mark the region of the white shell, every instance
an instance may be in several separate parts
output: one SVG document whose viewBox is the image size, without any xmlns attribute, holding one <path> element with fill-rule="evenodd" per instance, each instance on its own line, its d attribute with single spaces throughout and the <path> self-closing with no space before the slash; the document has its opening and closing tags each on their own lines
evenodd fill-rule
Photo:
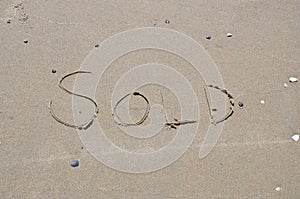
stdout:
<svg viewBox="0 0 300 199">
<path fill-rule="evenodd" d="M 275 190 L 279 192 L 280 191 L 282 191 L 282 187 L 276 187 Z"/>
<path fill-rule="evenodd" d="M 227 33 L 227 37 L 232 37 L 234 35 L 231 33 Z"/>
<path fill-rule="evenodd" d="M 265 101 L 263 100 L 260 101 L 261 104 L 265 104 Z"/>
<path fill-rule="evenodd" d="M 297 142 L 298 141 L 300 136 L 298 135 L 300 134 L 296 134 L 292 136 L 292 139 Z"/>
<path fill-rule="evenodd" d="M 284 83 L 284 87 L 286 88 L 288 86 L 287 83 Z"/>
<path fill-rule="evenodd" d="M 291 77 L 290 76 L 289 81 L 293 83 L 298 81 L 299 80 L 295 77 Z"/>
</svg>

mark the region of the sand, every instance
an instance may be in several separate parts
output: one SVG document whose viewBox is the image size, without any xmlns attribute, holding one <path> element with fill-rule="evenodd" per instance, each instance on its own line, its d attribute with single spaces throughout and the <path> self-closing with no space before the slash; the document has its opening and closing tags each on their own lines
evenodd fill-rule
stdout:
<svg viewBox="0 0 300 199">
<path fill-rule="evenodd" d="M 300 198 L 299 142 L 293 141 L 292 136 L 300 132 L 299 82 L 289 83 L 289 77 L 300 77 L 300 60 L 299 56 L 300 32 L 300 1 L 231 1 L 156 1 L 35 1 L 1 0 L 0 5 L 0 100 L 0 198 L 225 198 Z M 138 174 L 118 171 L 107 166 L 93 157 L 81 140 L 75 129 L 64 126 L 53 119 L 49 112 L 49 101 L 53 100 L 55 112 L 67 121 L 72 122 L 72 97 L 58 88 L 58 82 L 64 75 L 78 70 L 91 51 L 95 50 L 95 45 L 120 32 L 143 27 L 169 28 L 189 36 L 199 43 L 210 56 L 218 68 L 222 76 L 225 88 L 233 95 L 235 103 L 234 114 L 224 122 L 224 127 L 215 147 L 204 159 L 199 159 L 198 153 L 210 123 L 210 118 L 203 88 L 205 82 L 195 71 L 190 64 L 170 53 L 157 50 L 143 50 L 130 53 L 113 62 L 105 72 L 97 87 L 95 98 L 100 108 L 100 112 L 96 120 L 102 125 L 110 139 L 119 146 L 132 151 L 145 152 L 154 151 L 170 142 L 176 135 L 176 129 L 164 129 L 149 141 L 132 139 L 123 134 L 112 119 L 110 98 L 117 80 L 132 67 L 150 62 L 162 63 L 172 67 L 188 78 L 199 100 L 199 126 L 196 136 L 188 150 L 175 163 L 156 171 Z M 163 93 L 169 121 L 181 116 L 176 98 L 168 89 L 160 86 L 150 85 L 139 88 L 153 103 L 161 103 L 161 98 L 158 92 Z M 144 106 L 142 101 L 131 101 L 133 119 L 138 119 L 144 109 L 133 109 Z M 65 80 L 65 87 L 72 89 L 75 85 L 75 76 Z M 93 108 L 88 102 L 86 115 L 90 116 L 93 112 Z M 79 167 L 70 166 L 72 160 L 79 160 Z M 243 108 L 239 108 L 237 102 L 243 102 Z"/>
</svg>

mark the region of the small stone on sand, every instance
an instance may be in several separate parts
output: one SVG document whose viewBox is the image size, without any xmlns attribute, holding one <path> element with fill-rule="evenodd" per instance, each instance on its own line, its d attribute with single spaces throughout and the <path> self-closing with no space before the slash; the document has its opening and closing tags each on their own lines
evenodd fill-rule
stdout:
<svg viewBox="0 0 300 199">
<path fill-rule="evenodd" d="M 292 136 L 292 139 L 297 142 L 298 140 L 299 142 L 299 136 L 300 138 L 299 134 L 296 134 Z"/>
<path fill-rule="evenodd" d="M 238 106 L 241 108 L 245 105 L 241 102 L 238 102 Z"/>
<path fill-rule="evenodd" d="M 282 187 L 277 187 L 274 189 L 278 192 L 282 191 Z"/>
<path fill-rule="evenodd" d="M 297 82 L 299 80 L 295 77 L 290 77 L 289 80 L 291 83 Z"/>
<path fill-rule="evenodd" d="M 71 166 L 74 167 L 78 167 L 79 165 L 79 161 L 78 160 L 74 160 L 71 162 Z"/>
<path fill-rule="evenodd" d="M 227 33 L 227 37 L 232 37 L 234 35 L 231 33 Z"/>
</svg>

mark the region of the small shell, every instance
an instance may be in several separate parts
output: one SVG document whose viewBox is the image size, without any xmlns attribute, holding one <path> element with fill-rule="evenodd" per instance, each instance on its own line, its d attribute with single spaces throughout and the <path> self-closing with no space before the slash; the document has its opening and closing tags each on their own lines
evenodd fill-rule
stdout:
<svg viewBox="0 0 300 199">
<path fill-rule="evenodd" d="M 282 187 L 279 187 L 279 186 L 274 189 L 278 192 L 282 191 Z"/>
<path fill-rule="evenodd" d="M 288 87 L 287 83 L 284 83 L 284 86 L 285 88 Z"/>
<path fill-rule="evenodd" d="M 263 100 L 260 101 L 261 104 L 265 104 L 265 101 Z"/>
<path fill-rule="evenodd" d="M 300 138 L 299 134 L 296 134 L 292 136 L 292 139 L 297 142 L 298 140 L 299 142 L 299 136 Z"/>
<path fill-rule="evenodd" d="M 227 33 L 226 37 L 227 36 L 228 37 L 232 37 L 234 35 L 231 33 Z"/>
<path fill-rule="evenodd" d="M 297 82 L 299 80 L 295 77 L 290 77 L 289 80 L 291 83 Z"/>
</svg>

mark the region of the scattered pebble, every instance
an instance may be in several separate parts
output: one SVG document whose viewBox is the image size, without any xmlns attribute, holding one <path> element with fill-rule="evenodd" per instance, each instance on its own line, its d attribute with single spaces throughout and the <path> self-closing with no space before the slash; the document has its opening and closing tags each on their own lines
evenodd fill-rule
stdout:
<svg viewBox="0 0 300 199">
<path fill-rule="evenodd" d="M 299 142 L 299 136 L 300 138 L 299 134 L 296 134 L 292 136 L 292 139 L 297 142 L 298 140 Z"/>
<path fill-rule="evenodd" d="M 284 83 L 284 87 L 286 88 L 288 86 L 287 83 Z"/>
<path fill-rule="evenodd" d="M 291 83 L 297 82 L 299 80 L 295 77 L 290 77 L 289 80 Z"/>
<path fill-rule="evenodd" d="M 238 102 L 238 106 L 241 108 L 245 105 L 241 102 Z"/>
<path fill-rule="evenodd" d="M 95 46 L 96 48 L 99 47 L 99 44 L 96 44 Z"/>
<path fill-rule="evenodd" d="M 28 42 L 28 40 L 26 39 L 23 41 L 26 45 Z"/>
<path fill-rule="evenodd" d="M 207 38 L 205 39 L 210 40 L 211 38 L 211 36 L 209 35 L 205 37 Z"/>
<path fill-rule="evenodd" d="M 8 19 L 7 22 L 9 25 L 11 23 L 11 19 Z"/>
<path fill-rule="evenodd" d="M 78 160 L 74 160 L 71 162 L 71 166 L 74 167 L 78 167 L 79 165 L 79 161 Z"/>
<path fill-rule="evenodd" d="M 278 192 L 282 191 L 282 187 L 279 187 L 279 186 L 274 189 Z"/>
<path fill-rule="evenodd" d="M 170 20 L 166 19 L 168 20 L 165 20 L 166 25 L 167 24 L 170 24 Z"/>
<path fill-rule="evenodd" d="M 231 33 L 227 33 L 227 37 L 232 37 L 234 35 Z"/>
<path fill-rule="evenodd" d="M 265 104 L 265 101 L 263 100 L 260 101 L 261 104 Z"/>
<path fill-rule="evenodd" d="M 55 73 L 58 72 L 54 69 L 52 69 L 52 73 Z"/>
</svg>

